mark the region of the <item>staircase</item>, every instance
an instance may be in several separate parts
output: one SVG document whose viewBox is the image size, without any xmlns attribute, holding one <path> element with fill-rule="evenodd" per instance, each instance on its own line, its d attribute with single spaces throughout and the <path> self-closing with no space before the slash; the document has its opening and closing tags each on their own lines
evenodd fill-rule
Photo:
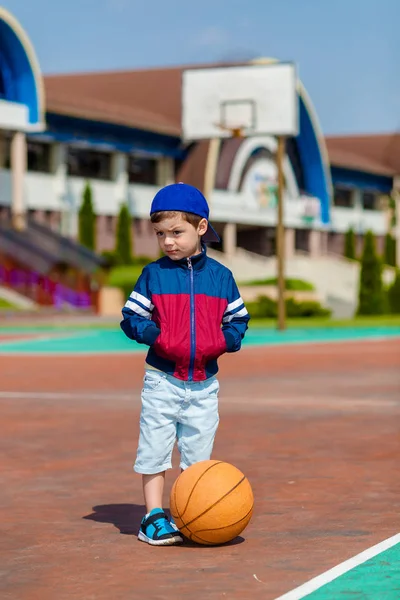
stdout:
<svg viewBox="0 0 400 600">
<path fill-rule="evenodd" d="M 305 254 L 298 254 L 287 259 L 285 263 L 285 277 L 290 278 L 296 278 L 305 280 L 313 284 L 318 296 L 323 304 L 331 309 L 335 318 L 351 318 L 357 309 L 360 268 L 359 262 L 351 261 L 337 255 L 329 255 L 313 258 Z M 265 257 L 237 248 L 235 253 L 232 257 L 228 257 L 222 253 L 214 250 L 208 250 L 208 254 L 229 268 L 234 274 L 236 281 L 243 283 L 251 281 L 276 277 L 277 271 L 277 264 L 276 257 Z M 385 285 L 391 283 L 395 277 L 394 269 L 387 267 L 382 274 Z"/>
<path fill-rule="evenodd" d="M 16 292 L 43 306 L 52 306 L 57 309 L 68 307 L 77 309 L 93 307 L 96 303 L 96 292 L 93 288 L 92 282 L 95 271 L 104 265 L 104 259 L 95 253 L 67 238 L 30 219 L 24 231 L 18 231 L 12 228 L 10 222 L 0 225 L 0 285 Z M 66 283 L 65 273 L 69 270 L 75 274 L 74 279 L 81 283 L 73 285 Z"/>
</svg>

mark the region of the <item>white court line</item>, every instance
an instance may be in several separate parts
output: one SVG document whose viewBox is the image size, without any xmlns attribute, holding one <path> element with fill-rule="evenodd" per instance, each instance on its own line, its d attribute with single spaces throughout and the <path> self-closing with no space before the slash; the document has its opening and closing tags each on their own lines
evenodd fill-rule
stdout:
<svg viewBox="0 0 400 600">
<path fill-rule="evenodd" d="M 95 393 L 97 392 L 88 393 L 83 391 L 69 392 L 49 392 L 9 391 L 11 392 L 4 391 L 0 391 L 0 399 L 6 399 L 10 400 L 12 399 L 21 400 L 25 399 L 30 400 L 65 400 L 73 400 L 77 399 L 82 400 L 132 400 L 135 396 L 134 391 L 132 394 L 120 393 Z"/>
<path fill-rule="evenodd" d="M 327 571 L 318 576 L 297 588 L 275 599 L 276 600 L 300 600 L 351 570 L 392 547 L 400 542 L 400 533 L 371 547 Z"/>
<path fill-rule="evenodd" d="M 242 396 L 228 395 L 220 395 L 219 402 L 225 405 L 239 405 L 245 408 L 249 406 L 261 406 L 267 408 L 277 406 L 282 408 L 295 406 L 301 408 L 317 407 L 329 409 L 334 408 L 338 409 L 345 408 L 353 409 L 361 407 L 362 408 L 398 408 L 399 402 L 395 400 L 359 400 L 351 398 L 342 398 L 338 401 L 337 397 L 325 398 L 321 405 L 321 396 L 312 397 L 308 396 L 304 398 L 288 398 L 279 396 L 267 397 L 253 397 L 251 401 L 244 401 Z M 138 389 L 133 389 L 131 393 L 121 392 L 90 392 L 82 390 L 78 390 L 70 392 L 28 391 L 0 391 L 0 399 L 13 400 L 52 400 L 56 401 L 81 400 L 102 400 L 106 401 L 113 400 L 130 401 L 139 396 Z"/>
<path fill-rule="evenodd" d="M 87 337 L 94 337 L 96 334 L 96 332 L 84 333 L 78 332 L 74 332 L 70 333 L 66 332 L 61 334 L 55 333 L 48 333 L 44 335 L 35 336 L 28 335 L 30 336 L 26 337 L 22 334 L 20 335 L 23 337 L 16 339 L 1 339 L 1 347 L 2 353 L 6 352 L 8 348 L 12 348 L 17 345 L 24 344 L 32 345 L 38 342 L 62 341 L 69 339 L 79 339 Z"/>
</svg>

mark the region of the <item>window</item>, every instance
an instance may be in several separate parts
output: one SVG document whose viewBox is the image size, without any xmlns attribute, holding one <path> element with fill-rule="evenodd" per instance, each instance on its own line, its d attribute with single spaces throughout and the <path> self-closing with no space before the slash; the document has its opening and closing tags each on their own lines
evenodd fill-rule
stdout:
<svg viewBox="0 0 400 600">
<path fill-rule="evenodd" d="M 338 186 L 335 186 L 334 191 L 334 205 L 340 207 L 353 208 L 353 191 L 351 188 L 347 188 Z"/>
<path fill-rule="evenodd" d="M 309 239 L 310 231 L 307 229 L 295 229 L 295 250 L 297 250 L 305 252 L 309 252 Z"/>
<path fill-rule="evenodd" d="M 128 162 L 128 174 L 130 183 L 138 183 L 152 185 L 156 185 L 157 173 L 157 162 L 155 159 L 134 157 L 135 156 L 130 156 Z"/>
<path fill-rule="evenodd" d="M 107 180 L 111 180 L 111 154 L 109 153 L 71 147 L 68 150 L 67 159 L 68 175 L 81 177 Z"/>
<path fill-rule="evenodd" d="M 30 141 L 28 138 L 27 143 L 27 171 L 50 173 L 51 169 L 51 146 L 52 145 L 34 141 Z M 5 137 L 3 142 L 4 156 L 4 169 L 11 169 L 11 149 L 12 139 L 9 137 Z"/>
<path fill-rule="evenodd" d="M 51 169 L 51 145 L 42 143 L 27 141 L 27 167 L 28 171 L 49 173 Z"/>
<path fill-rule="evenodd" d="M 377 210 L 378 204 L 377 200 L 377 196 L 375 193 L 371 192 L 363 192 L 362 197 L 362 205 L 365 210 Z"/>
<path fill-rule="evenodd" d="M 11 167 L 11 138 L 9 137 L 4 137 L 3 140 L 3 153 L 4 151 L 3 158 L 3 168 L 9 170 Z"/>
<path fill-rule="evenodd" d="M 174 164 L 174 171 L 175 179 L 177 178 L 180 171 L 184 163 L 184 159 L 175 159 Z"/>
</svg>

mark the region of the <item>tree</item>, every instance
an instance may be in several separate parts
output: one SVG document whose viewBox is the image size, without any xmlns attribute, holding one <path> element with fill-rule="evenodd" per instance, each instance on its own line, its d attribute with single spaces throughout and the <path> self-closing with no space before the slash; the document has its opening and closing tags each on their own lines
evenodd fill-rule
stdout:
<svg viewBox="0 0 400 600">
<path fill-rule="evenodd" d="M 391 266 L 396 266 L 396 241 L 394 237 L 389 233 L 385 235 L 384 258 L 384 264 Z"/>
<path fill-rule="evenodd" d="M 394 314 L 400 314 L 400 270 L 397 270 L 395 279 L 394 280 L 388 291 L 388 301 L 390 312 Z"/>
<path fill-rule="evenodd" d="M 359 304 L 357 314 L 361 315 L 380 314 L 384 313 L 385 301 L 382 280 L 382 267 L 381 262 L 376 252 L 374 235 L 370 230 L 365 235 L 363 252 L 361 260 L 360 282 L 359 291 Z"/>
<path fill-rule="evenodd" d="M 96 242 L 95 241 L 95 233 L 96 217 L 93 206 L 91 186 L 87 182 L 83 192 L 83 200 L 79 210 L 78 225 L 78 234 L 79 242 L 84 246 L 93 251 L 95 251 Z"/>
<path fill-rule="evenodd" d="M 353 229 L 354 228 L 349 228 L 345 235 L 345 241 L 344 256 L 349 259 L 356 259 L 356 248 L 355 233 Z"/>
<path fill-rule="evenodd" d="M 131 222 L 132 220 L 127 205 L 123 204 L 120 209 L 117 225 L 116 242 L 116 246 L 115 253 L 118 264 L 123 265 L 127 265 L 132 263 L 132 243 Z"/>
</svg>

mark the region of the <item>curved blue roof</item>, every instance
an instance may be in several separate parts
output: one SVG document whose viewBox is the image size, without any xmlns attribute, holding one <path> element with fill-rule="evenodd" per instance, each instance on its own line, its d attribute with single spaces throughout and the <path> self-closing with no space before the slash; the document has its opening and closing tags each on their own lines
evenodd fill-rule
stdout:
<svg viewBox="0 0 400 600">
<path fill-rule="evenodd" d="M 1 99 L 26 105 L 29 113 L 29 126 L 43 125 L 43 86 L 39 67 L 32 47 L 25 33 L 14 18 L 5 9 L 0 9 L 0 71 L 2 83 L 0 94 Z"/>
</svg>

